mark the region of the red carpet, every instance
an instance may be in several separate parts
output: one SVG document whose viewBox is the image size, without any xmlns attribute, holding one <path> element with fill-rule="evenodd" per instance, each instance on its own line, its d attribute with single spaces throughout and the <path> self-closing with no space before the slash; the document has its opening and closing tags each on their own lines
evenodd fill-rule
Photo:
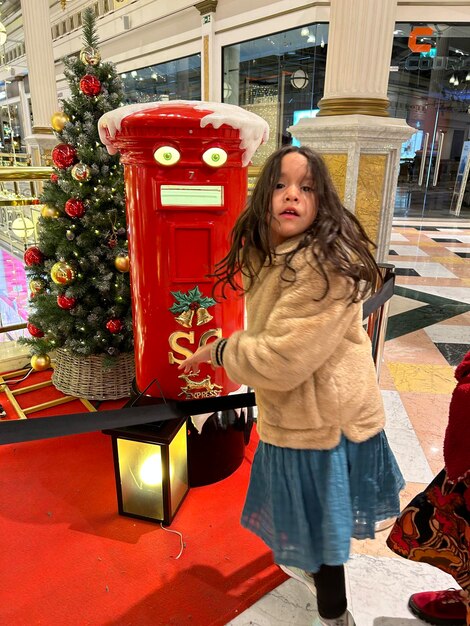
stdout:
<svg viewBox="0 0 470 626">
<path fill-rule="evenodd" d="M 256 439 L 253 435 L 244 463 L 232 476 L 218 483 L 190 490 L 170 528 L 182 532 L 185 546 L 182 556 L 176 561 L 180 548 L 179 537 L 162 529 L 159 525 L 118 515 L 110 438 L 98 432 L 54 439 L 0 446 L 0 532 L 2 539 L 0 559 L 0 624 L 7 626 L 190 626 L 222 626 L 284 580 L 285 576 L 272 562 L 271 554 L 260 540 L 241 527 L 239 523 Z M 53 412 L 68 412 L 68 404 Z M 0 402 L 5 405 L 4 394 L 0 394 Z"/>
</svg>

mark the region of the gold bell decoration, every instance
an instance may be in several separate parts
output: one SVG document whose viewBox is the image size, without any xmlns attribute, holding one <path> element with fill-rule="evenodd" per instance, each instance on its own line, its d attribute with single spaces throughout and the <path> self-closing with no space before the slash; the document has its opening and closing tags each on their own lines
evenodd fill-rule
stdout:
<svg viewBox="0 0 470 626">
<path fill-rule="evenodd" d="M 196 320 L 197 318 L 196 324 L 197 326 L 201 326 L 207 323 L 213 319 L 213 316 L 208 312 L 206 308 L 201 307 L 197 309 L 196 314 Z"/>
<path fill-rule="evenodd" d="M 181 325 L 186 328 L 191 328 L 194 315 L 194 310 L 189 309 L 187 310 L 182 312 L 179 316 L 175 318 L 177 322 Z"/>
<path fill-rule="evenodd" d="M 41 216 L 44 218 L 58 218 L 59 216 L 59 212 L 56 208 L 46 205 L 44 205 L 41 210 Z"/>
<path fill-rule="evenodd" d="M 51 360 L 48 354 L 41 354 L 39 355 L 33 355 L 30 362 L 32 368 L 36 371 L 43 371 L 51 367 Z"/>
<path fill-rule="evenodd" d="M 52 266 L 51 271 L 51 277 L 55 284 L 66 285 L 72 282 L 75 278 L 75 271 L 73 267 L 64 261 L 59 261 Z"/>
<path fill-rule="evenodd" d="M 51 125 L 53 129 L 57 132 L 61 132 L 63 129 L 66 123 L 70 121 L 70 118 L 63 111 L 59 111 L 54 113 L 51 119 Z"/>
</svg>

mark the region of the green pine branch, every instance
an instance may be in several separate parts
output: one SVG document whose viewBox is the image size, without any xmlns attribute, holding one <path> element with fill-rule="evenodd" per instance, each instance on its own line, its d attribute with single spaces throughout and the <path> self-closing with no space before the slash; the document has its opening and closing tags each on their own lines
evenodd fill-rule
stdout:
<svg viewBox="0 0 470 626">
<path fill-rule="evenodd" d="M 82 39 L 85 46 L 96 48 L 99 43 L 99 39 L 96 30 L 96 17 L 94 11 L 91 7 L 84 10 L 82 15 L 83 31 L 83 35 Z"/>
</svg>

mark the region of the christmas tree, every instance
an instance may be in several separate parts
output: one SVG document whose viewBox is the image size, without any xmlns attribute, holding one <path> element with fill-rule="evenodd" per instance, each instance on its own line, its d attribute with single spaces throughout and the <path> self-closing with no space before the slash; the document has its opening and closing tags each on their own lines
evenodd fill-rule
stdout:
<svg viewBox="0 0 470 626">
<path fill-rule="evenodd" d="M 94 13 L 91 8 L 83 12 L 83 48 L 78 56 L 64 59 L 65 73 L 71 92 L 70 98 L 62 101 L 63 110 L 53 115 L 52 124 L 59 142 L 52 152 L 54 172 L 44 186 L 41 201 L 44 205 L 38 223 L 38 245 L 29 247 L 24 256 L 31 294 L 28 329 L 31 337 L 20 340 L 31 347 L 33 369 L 41 370 L 50 365 L 49 352 L 58 349 L 79 357 L 104 354 L 112 357 L 131 351 L 133 345 L 129 277 L 129 262 L 127 249 L 123 173 L 117 156 L 110 156 L 99 140 L 97 122 L 103 114 L 121 105 L 123 94 L 120 80 L 112 63 L 101 62 Z"/>
</svg>

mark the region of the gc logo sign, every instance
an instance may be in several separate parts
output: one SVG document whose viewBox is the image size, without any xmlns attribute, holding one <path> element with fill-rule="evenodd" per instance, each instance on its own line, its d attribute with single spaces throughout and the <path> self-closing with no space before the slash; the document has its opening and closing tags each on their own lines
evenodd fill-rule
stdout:
<svg viewBox="0 0 470 626">
<path fill-rule="evenodd" d="M 422 27 L 416 27 L 411 30 L 408 41 L 408 46 L 412 52 L 429 52 L 432 46 L 428 43 L 424 44 L 417 44 L 417 38 L 419 37 L 433 35 L 434 31 L 431 27 L 427 26 Z"/>
</svg>

